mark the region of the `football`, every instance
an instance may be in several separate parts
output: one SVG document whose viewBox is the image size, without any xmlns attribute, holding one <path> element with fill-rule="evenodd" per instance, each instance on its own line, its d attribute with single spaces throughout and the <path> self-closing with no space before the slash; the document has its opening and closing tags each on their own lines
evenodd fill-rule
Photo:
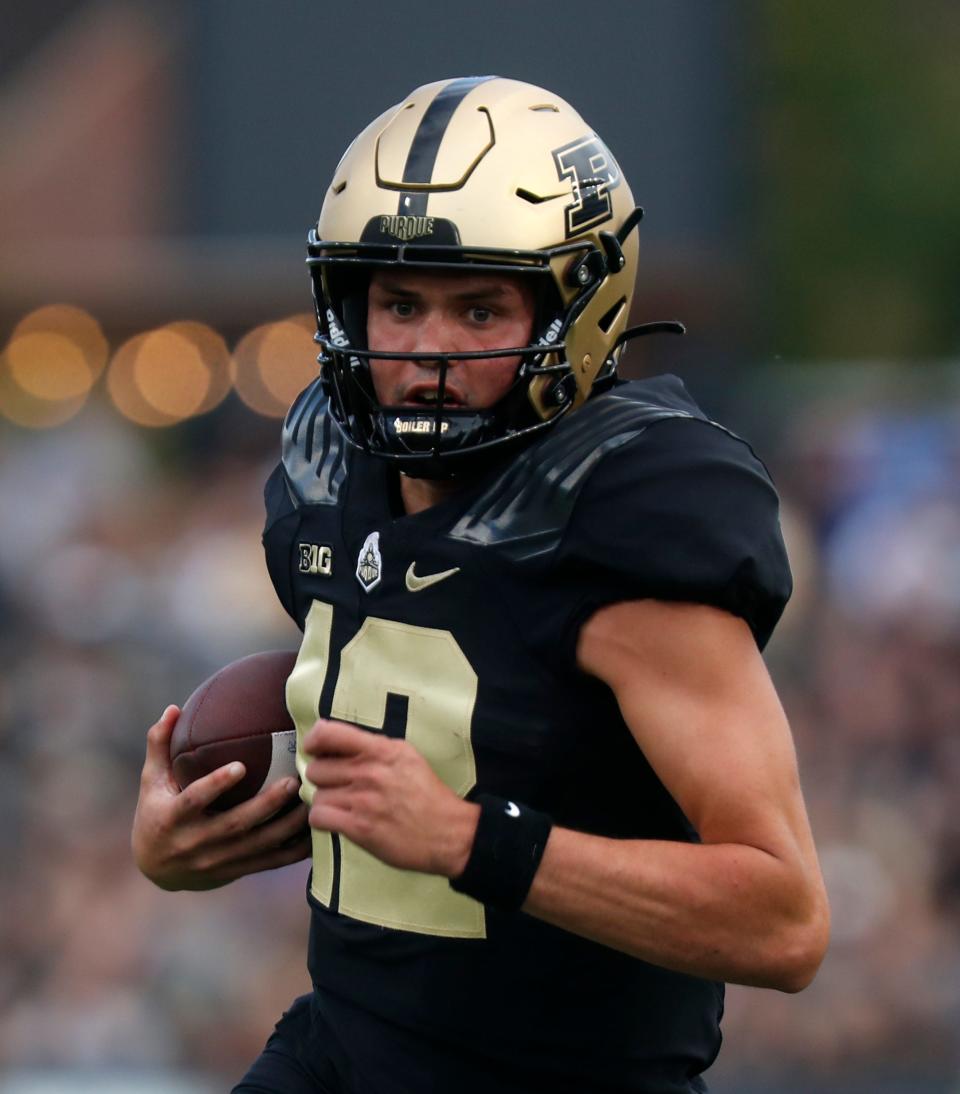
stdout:
<svg viewBox="0 0 960 1094">
<path fill-rule="evenodd" d="M 297 657 L 296 651 L 268 651 L 250 655 L 230 663 L 201 684 L 189 697 L 183 707 L 172 736 L 170 750 L 173 773 L 181 789 L 217 768 L 233 761 L 242 761 L 247 769 L 244 777 L 216 800 L 211 808 L 222 811 L 250 798 L 267 784 L 285 776 L 296 775 L 296 731 L 285 704 L 285 686 Z"/>
</svg>

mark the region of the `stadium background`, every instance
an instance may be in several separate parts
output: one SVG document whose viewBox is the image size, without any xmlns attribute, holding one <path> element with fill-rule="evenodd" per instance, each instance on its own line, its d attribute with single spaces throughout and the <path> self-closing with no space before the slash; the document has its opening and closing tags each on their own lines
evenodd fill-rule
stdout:
<svg viewBox="0 0 960 1094">
<path fill-rule="evenodd" d="M 282 1007 L 305 986 L 305 866 L 250 878 L 212 894 L 156 892 L 131 866 L 128 837 L 146 726 L 217 666 L 254 649 L 295 645 L 296 633 L 275 604 L 259 552 L 260 484 L 277 453 L 278 414 L 313 371 L 303 242 L 339 153 L 362 124 L 421 81 L 489 71 L 544 84 L 572 100 L 612 147 L 647 213 L 636 320 L 682 317 L 691 333 L 631 348 L 628 373 L 679 372 L 709 411 L 753 440 L 779 484 L 798 590 L 768 658 L 789 713 L 834 912 L 833 944 L 816 983 L 799 997 L 730 988 L 722 1058 L 711 1074 L 714 1094 L 956 1094 L 960 1089 L 960 330 L 960 9 L 950 0 L 775 0 L 600 0 L 592 5 L 386 3 L 52 0 L 6 13 L 0 58 L 0 1093 L 136 1091 L 193 1094 L 224 1090 L 258 1048 Z"/>
</svg>

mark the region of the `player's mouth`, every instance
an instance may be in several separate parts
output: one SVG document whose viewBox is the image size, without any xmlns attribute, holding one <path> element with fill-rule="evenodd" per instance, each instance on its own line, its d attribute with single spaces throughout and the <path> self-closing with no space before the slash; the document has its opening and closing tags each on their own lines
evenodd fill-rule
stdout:
<svg viewBox="0 0 960 1094">
<path fill-rule="evenodd" d="M 415 384 L 405 391 L 400 405 L 421 408 L 436 409 L 439 398 L 439 387 L 435 384 Z M 459 409 L 467 406 L 467 401 L 463 393 L 454 386 L 448 383 L 445 389 L 442 407 L 452 409 Z"/>
</svg>

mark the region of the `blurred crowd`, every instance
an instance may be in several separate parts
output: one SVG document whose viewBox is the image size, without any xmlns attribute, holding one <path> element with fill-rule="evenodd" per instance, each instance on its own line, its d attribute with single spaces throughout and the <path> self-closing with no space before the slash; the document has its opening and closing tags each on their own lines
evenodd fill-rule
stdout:
<svg viewBox="0 0 960 1094">
<path fill-rule="evenodd" d="M 48 433 L 0 429 L 0 1003 L 0 1092 L 84 1089 L 136 1089 L 203 1094 L 228 1089 L 260 1047 L 284 1006 L 306 987 L 306 863 L 198 894 L 158 892 L 131 863 L 128 841 L 146 730 L 168 702 L 179 702 L 216 667 L 253 650 L 297 646 L 298 632 L 277 604 L 262 563 L 260 490 L 277 453 L 277 429 L 230 402 L 204 421 L 165 431 L 140 430 L 93 403 L 74 422 Z M 712 1083 L 716 1093 L 858 1091 L 954 1094 L 960 1090 L 960 419 L 960 399 L 945 398 L 911 405 L 797 399 L 782 391 L 783 422 L 761 449 L 784 497 L 783 524 L 795 570 L 796 593 L 767 657 L 794 729 L 806 796 L 832 901 L 834 941 L 817 981 L 800 997 L 731 987 L 724 1026 L 726 1043 Z"/>
</svg>

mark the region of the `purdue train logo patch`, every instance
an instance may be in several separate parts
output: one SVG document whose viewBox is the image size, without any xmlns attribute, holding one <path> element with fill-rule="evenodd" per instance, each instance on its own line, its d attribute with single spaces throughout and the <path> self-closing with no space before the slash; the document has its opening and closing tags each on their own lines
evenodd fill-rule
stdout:
<svg viewBox="0 0 960 1094">
<path fill-rule="evenodd" d="M 372 532 L 367 537 L 359 553 L 356 572 L 357 579 L 367 592 L 371 591 L 381 580 L 382 570 L 382 559 L 379 547 L 379 532 Z"/>
</svg>

